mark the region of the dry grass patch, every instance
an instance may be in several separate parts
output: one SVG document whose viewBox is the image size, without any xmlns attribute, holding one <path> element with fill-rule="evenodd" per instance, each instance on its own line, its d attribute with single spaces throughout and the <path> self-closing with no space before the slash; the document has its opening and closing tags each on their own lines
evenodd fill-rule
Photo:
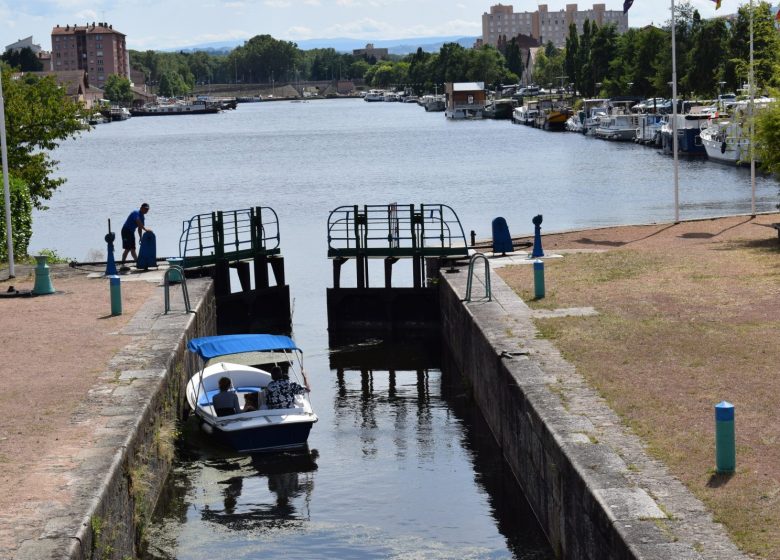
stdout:
<svg viewBox="0 0 780 560">
<path fill-rule="evenodd" d="M 553 340 L 563 354 L 647 444 L 652 454 L 659 458 L 709 507 L 744 551 L 766 558 L 780 558 L 780 423 L 776 417 L 780 406 L 780 348 L 780 250 L 769 232 L 743 221 L 731 226 L 710 222 L 657 227 L 657 232 L 600 253 L 572 254 L 546 264 L 546 299 L 533 301 L 533 271 L 528 267 L 509 267 L 498 272 L 533 308 L 595 307 L 600 315 L 537 320 L 540 335 Z M 714 405 L 725 398 L 736 405 L 737 473 L 728 479 L 714 475 Z M 613 236 L 627 235 L 616 227 Z M 688 234 L 692 227 L 706 231 Z M 603 241 L 609 235 L 600 229 Z"/>
</svg>

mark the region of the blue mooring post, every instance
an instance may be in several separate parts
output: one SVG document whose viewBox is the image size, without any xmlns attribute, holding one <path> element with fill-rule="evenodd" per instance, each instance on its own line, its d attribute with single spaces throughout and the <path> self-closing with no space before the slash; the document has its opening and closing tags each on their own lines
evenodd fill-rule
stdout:
<svg viewBox="0 0 780 560">
<path fill-rule="evenodd" d="M 533 262 L 534 278 L 534 294 L 536 299 L 541 299 L 545 297 L 544 261 L 538 259 Z"/>
<path fill-rule="evenodd" d="M 110 224 L 110 220 L 108 221 L 109 227 L 109 231 L 104 238 L 107 244 L 107 257 L 105 275 L 108 277 L 117 275 L 117 270 L 114 255 L 114 246 L 115 234 L 111 231 Z"/>
<path fill-rule="evenodd" d="M 111 315 L 114 316 L 121 315 L 122 313 L 121 289 L 120 276 L 116 275 L 109 276 L 110 284 Z"/>
<path fill-rule="evenodd" d="M 535 227 L 534 242 L 531 257 L 536 258 L 543 257 L 544 253 L 542 248 L 541 237 L 541 224 L 543 220 L 542 215 L 536 215 L 532 220 Z"/>
<path fill-rule="evenodd" d="M 726 401 L 722 401 L 715 406 L 716 434 L 716 469 L 718 473 L 734 473 L 736 465 L 735 436 L 734 413 L 734 405 Z"/>
</svg>

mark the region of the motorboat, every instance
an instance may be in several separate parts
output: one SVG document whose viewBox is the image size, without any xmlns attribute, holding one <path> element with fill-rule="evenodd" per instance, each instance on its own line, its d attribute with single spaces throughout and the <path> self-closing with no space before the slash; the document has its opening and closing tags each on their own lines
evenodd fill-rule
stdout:
<svg viewBox="0 0 780 560">
<path fill-rule="evenodd" d="M 638 124 L 634 141 L 646 145 L 651 144 L 655 145 L 660 140 L 660 132 L 664 119 L 663 115 L 655 113 L 647 113 L 638 115 Z"/>
<path fill-rule="evenodd" d="M 371 89 L 364 97 L 364 101 L 369 102 L 380 102 L 385 100 L 385 92 L 382 90 Z"/>
<path fill-rule="evenodd" d="M 133 116 L 168 116 L 175 115 L 208 114 L 217 113 L 221 111 L 220 107 L 201 101 L 181 103 L 161 103 L 144 105 L 143 107 L 131 108 L 129 113 Z"/>
<path fill-rule="evenodd" d="M 269 408 L 263 397 L 265 389 L 272 380 L 271 369 L 276 365 L 286 372 L 291 381 L 300 380 L 308 387 L 308 383 L 303 367 L 303 354 L 291 338 L 281 335 L 259 334 L 241 334 L 204 337 L 191 340 L 187 345 L 190 355 L 199 359 L 200 367 L 187 383 L 186 394 L 189 407 L 202 422 L 204 430 L 241 453 L 264 452 L 305 447 L 312 426 L 318 419 L 312 408 L 307 392 L 296 396 L 291 408 Z M 257 410 L 237 412 L 214 407 L 214 397 L 220 390 L 220 378 L 230 379 L 231 390 L 239 397 L 251 394 L 259 397 Z"/>
<path fill-rule="evenodd" d="M 636 114 L 617 114 L 604 115 L 598 118 L 598 123 L 595 128 L 593 135 L 598 138 L 610 140 L 625 141 L 635 140 L 638 118 Z"/>
<path fill-rule="evenodd" d="M 711 115 L 703 112 L 693 112 L 689 113 L 676 115 L 676 128 L 678 140 L 678 152 L 683 155 L 700 156 L 706 155 L 706 151 L 700 135 L 701 128 L 709 119 Z M 661 129 L 662 149 L 664 153 L 673 154 L 673 137 L 672 132 L 674 115 L 669 115 L 667 120 L 664 121 Z"/>
<path fill-rule="evenodd" d="M 599 118 L 607 114 L 608 109 L 606 105 L 608 100 L 603 98 L 584 99 L 580 115 L 580 120 L 582 124 L 581 133 L 588 135 L 593 135 L 598 124 Z"/>
</svg>

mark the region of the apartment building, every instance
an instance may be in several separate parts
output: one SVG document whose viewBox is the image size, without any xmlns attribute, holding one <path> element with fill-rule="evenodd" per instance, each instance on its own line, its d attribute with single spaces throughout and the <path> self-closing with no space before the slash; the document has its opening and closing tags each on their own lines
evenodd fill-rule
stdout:
<svg viewBox="0 0 780 560">
<path fill-rule="evenodd" d="M 388 48 L 375 48 L 373 43 L 368 43 L 364 49 L 353 49 L 353 56 L 360 57 L 372 58 L 372 57 L 376 60 L 383 60 L 388 59 Z"/>
<path fill-rule="evenodd" d="M 113 29 L 112 25 L 103 22 L 93 23 L 82 26 L 75 25 L 57 26 L 53 28 L 51 37 L 52 43 L 51 65 L 54 72 L 82 70 L 87 72 L 90 84 L 102 88 L 108 75 L 115 74 L 129 79 L 129 57 L 126 47 L 125 35 Z"/>
<path fill-rule="evenodd" d="M 482 43 L 497 47 L 500 36 L 509 39 L 518 35 L 529 36 L 544 44 L 551 40 L 556 47 L 564 47 L 571 23 L 577 24 L 578 33 L 582 33 L 583 24 L 587 19 L 600 27 L 614 22 L 618 33 L 622 34 L 628 30 L 628 16 L 621 10 L 607 10 L 605 4 L 594 4 L 591 10 L 578 10 L 578 4 L 567 4 L 565 9 L 551 12 L 546 4 L 540 4 L 536 12 L 514 12 L 512 5 L 498 4 L 490 7 L 490 11 L 482 15 Z"/>
</svg>

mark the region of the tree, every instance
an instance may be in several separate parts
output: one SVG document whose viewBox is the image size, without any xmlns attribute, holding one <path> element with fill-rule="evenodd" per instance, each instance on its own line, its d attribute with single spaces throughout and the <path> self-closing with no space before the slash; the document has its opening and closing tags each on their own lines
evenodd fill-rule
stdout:
<svg viewBox="0 0 780 560">
<path fill-rule="evenodd" d="M 760 166 L 762 170 L 780 177 L 780 102 L 774 102 L 767 108 L 758 111 L 755 120 L 756 159 L 760 162 Z M 773 95 L 776 99 L 780 98 L 780 91 L 774 91 Z"/>
<path fill-rule="evenodd" d="M 41 78 L 31 75 L 12 80 L 10 68 L 2 68 L 3 74 L 9 174 L 28 185 L 30 201 L 36 208 L 45 209 L 43 201 L 48 200 L 57 188 L 65 182 L 65 178 L 54 178 L 50 176 L 58 162 L 50 158 L 49 152 L 57 147 L 60 141 L 77 135 L 83 128 L 81 119 L 84 115 L 83 107 L 68 97 L 64 89 L 57 85 L 53 77 L 49 76 Z"/>
<path fill-rule="evenodd" d="M 131 85 L 129 79 L 113 74 L 108 76 L 104 85 L 104 97 L 117 104 L 126 104 L 132 102 L 133 98 L 133 93 L 131 89 Z"/>
<path fill-rule="evenodd" d="M 43 70 L 43 64 L 29 46 L 21 49 L 6 51 L 0 56 L 0 60 L 7 62 L 11 66 L 23 72 L 32 71 L 39 71 Z"/>
<path fill-rule="evenodd" d="M 22 181 L 10 175 L 9 179 L 13 243 L 15 255 L 26 255 L 32 233 L 32 203 L 28 186 Z M 5 212 L 0 212 L 0 262 L 8 262 L 8 255 L 6 237 Z"/>
<path fill-rule="evenodd" d="M 522 52 L 518 44 L 517 39 L 513 37 L 506 46 L 505 60 L 507 69 L 519 77 L 523 75 L 524 66 L 522 58 Z"/>
</svg>

